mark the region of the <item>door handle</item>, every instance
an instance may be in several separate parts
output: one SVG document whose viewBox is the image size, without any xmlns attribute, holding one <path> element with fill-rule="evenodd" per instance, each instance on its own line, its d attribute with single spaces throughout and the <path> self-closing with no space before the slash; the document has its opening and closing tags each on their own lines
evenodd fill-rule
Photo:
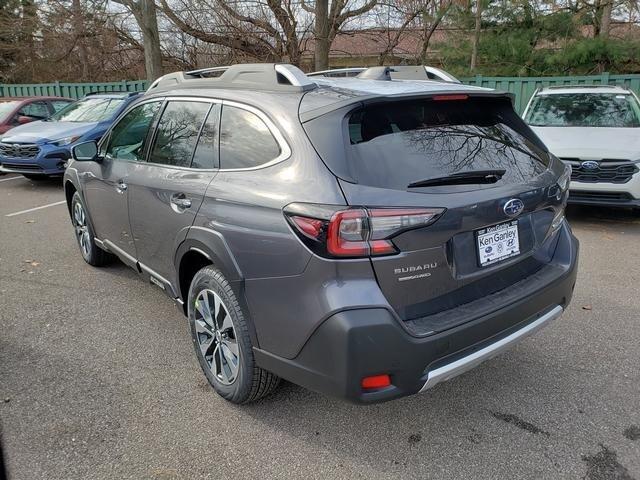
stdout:
<svg viewBox="0 0 640 480">
<path fill-rule="evenodd" d="M 170 200 L 173 206 L 174 206 L 181 210 L 186 209 L 191 207 L 192 203 L 191 199 L 187 198 L 183 193 L 179 193 L 171 196 Z"/>
<path fill-rule="evenodd" d="M 128 186 L 122 179 L 118 181 L 116 185 L 116 189 L 118 192 L 119 193 L 123 193 L 127 190 Z"/>
</svg>

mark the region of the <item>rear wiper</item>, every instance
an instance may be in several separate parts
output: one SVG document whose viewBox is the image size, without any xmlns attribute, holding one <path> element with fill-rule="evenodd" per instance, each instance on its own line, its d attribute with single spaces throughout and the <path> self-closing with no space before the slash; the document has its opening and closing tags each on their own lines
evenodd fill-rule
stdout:
<svg viewBox="0 0 640 480">
<path fill-rule="evenodd" d="M 505 169 L 493 169 L 491 170 L 481 170 L 462 172 L 440 177 L 431 178 L 414 182 L 408 185 L 407 188 L 415 188 L 433 186 L 458 185 L 467 184 L 488 184 L 495 183 L 502 178 L 506 171 Z"/>
</svg>

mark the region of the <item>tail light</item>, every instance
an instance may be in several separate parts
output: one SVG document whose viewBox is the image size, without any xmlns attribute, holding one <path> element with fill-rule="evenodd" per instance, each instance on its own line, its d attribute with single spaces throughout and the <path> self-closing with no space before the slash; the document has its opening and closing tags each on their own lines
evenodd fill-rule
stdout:
<svg viewBox="0 0 640 480">
<path fill-rule="evenodd" d="M 395 254 L 399 252 L 391 239 L 406 230 L 424 227 L 433 223 L 442 215 L 445 209 L 435 208 L 370 208 L 360 207 L 345 209 L 339 207 L 304 204 L 290 204 L 284 210 L 285 216 L 303 242 L 313 251 L 319 255 L 331 257 L 354 258 Z"/>
</svg>

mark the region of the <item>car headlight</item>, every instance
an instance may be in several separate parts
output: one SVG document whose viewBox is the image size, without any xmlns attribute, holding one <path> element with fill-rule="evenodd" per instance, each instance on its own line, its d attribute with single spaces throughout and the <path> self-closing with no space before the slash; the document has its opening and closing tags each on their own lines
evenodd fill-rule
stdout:
<svg viewBox="0 0 640 480">
<path fill-rule="evenodd" d="M 66 137 L 53 141 L 49 142 L 52 144 L 56 146 L 65 146 L 70 144 L 74 142 L 80 138 L 80 135 L 76 135 L 74 136 L 70 136 Z"/>
</svg>

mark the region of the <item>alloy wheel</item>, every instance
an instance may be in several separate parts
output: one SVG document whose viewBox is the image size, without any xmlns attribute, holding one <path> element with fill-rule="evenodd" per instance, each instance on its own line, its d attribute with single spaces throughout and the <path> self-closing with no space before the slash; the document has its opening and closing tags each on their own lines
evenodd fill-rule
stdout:
<svg viewBox="0 0 640 480">
<path fill-rule="evenodd" d="M 83 254 L 85 258 L 89 258 L 91 249 L 90 235 L 87 223 L 86 216 L 83 206 L 80 202 L 75 202 L 73 209 L 73 216 L 76 235 Z"/>
<path fill-rule="evenodd" d="M 240 364 L 240 354 L 234 325 L 227 308 L 219 296 L 212 290 L 204 289 L 196 297 L 194 310 L 195 318 L 194 324 L 199 350 L 208 367 L 219 382 L 225 385 L 230 385 L 235 381 L 238 375 Z"/>
</svg>

